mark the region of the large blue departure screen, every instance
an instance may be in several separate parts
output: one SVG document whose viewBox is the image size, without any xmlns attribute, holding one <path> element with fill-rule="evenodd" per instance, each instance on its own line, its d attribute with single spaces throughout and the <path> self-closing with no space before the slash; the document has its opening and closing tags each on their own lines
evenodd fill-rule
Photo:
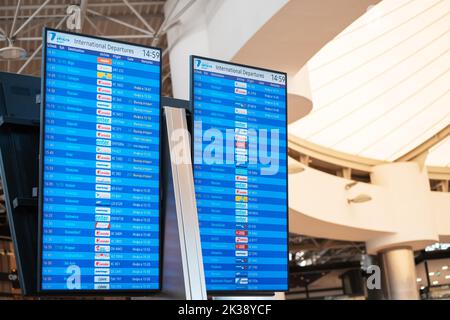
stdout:
<svg viewBox="0 0 450 320">
<path fill-rule="evenodd" d="M 145 291 L 160 289 L 159 223 L 160 93 L 160 50 L 51 30 L 46 30 L 44 76 L 45 107 L 42 121 L 44 125 L 41 150 L 42 154 L 41 218 L 40 289 L 44 291 L 66 290 L 85 291 Z"/>
<path fill-rule="evenodd" d="M 194 114 L 194 177 L 207 291 L 284 291 L 288 288 L 287 205 L 286 90 L 286 74 L 242 66 L 198 57 L 192 57 L 192 98 Z"/>
</svg>

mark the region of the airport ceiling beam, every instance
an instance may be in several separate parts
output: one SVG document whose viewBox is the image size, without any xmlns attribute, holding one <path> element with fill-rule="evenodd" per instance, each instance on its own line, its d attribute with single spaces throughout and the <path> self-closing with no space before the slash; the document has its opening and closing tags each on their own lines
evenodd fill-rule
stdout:
<svg viewBox="0 0 450 320">
<path fill-rule="evenodd" d="M 28 25 L 39 12 L 46 7 L 46 5 L 52 0 L 46 0 L 45 2 L 40 5 L 26 21 L 11 35 L 11 38 L 13 38 L 19 34 L 22 31 L 24 27 Z"/>
<path fill-rule="evenodd" d="M 122 7 L 127 6 L 121 2 L 101 2 L 97 3 L 93 3 L 89 3 L 89 8 L 101 8 L 118 7 Z M 166 1 L 135 1 L 129 3 L 133 6 L 147 6 L 164 5 Z M 68 5 L 66 4 L 50 4 L 45 8 L 50 9 L 66 9 Z M 20 10 L 35 10 L 37 9 L 42 5 L 22 5 Z M 1 10 L 8 11 L 12 11 L 16 9 L 16 5 L 11 5 L 9 6 L 3 6 Z"/>
<path fill-rule="evenodd" d="M 128 0 L 123 0 L 123 2 L 134 14 L 141 22 L 153 36 L 155 33 L 155 31 L 153 27 L 151 26 L 150 25 L 133 6 Z"/>
<path fill-rule="evenodd" d="M 395 160 L 395 162 L 413 161 L 413 160 L 417 159 L 428 152 L 429 149 L 436 145 L 450 135 L 450 124 L 443 129 L 421 144 L 412 150 Z"/>
</svg>

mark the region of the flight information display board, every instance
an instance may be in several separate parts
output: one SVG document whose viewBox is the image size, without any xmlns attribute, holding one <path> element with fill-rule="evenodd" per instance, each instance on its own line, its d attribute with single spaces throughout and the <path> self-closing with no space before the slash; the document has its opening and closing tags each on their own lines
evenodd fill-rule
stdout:
<svg viewBox="0 0 450 320">
<path fill-rule="evenodd" d="M 40 253 L 39 287 L 41 292 L 121 292 L 151 291 L 160 289 L 160 115 L 161 51 L 157 49 L 48 29 L 44 29 L 43 104 L 41 119 Z"/>
<path fill-rule="evenodd" d="M 194 137 L 193 149 L 195 186 L 207 290 L 211 292 L 223 292 L 286 291 L 288 287 L 288 213 L 287 180 L 287 105 L 286 74 L 194 56 L 191 59 L 191 101 L 193 105 Z"/>
</svg>

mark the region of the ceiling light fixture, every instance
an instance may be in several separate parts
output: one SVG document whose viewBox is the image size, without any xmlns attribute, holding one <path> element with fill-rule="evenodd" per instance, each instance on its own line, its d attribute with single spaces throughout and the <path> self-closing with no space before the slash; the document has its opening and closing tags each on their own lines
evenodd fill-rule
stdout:
<svg viewBox="0 0 450 320">
<path fill-rule="evenodd" d="M 353 203 L 362 203 L 367 202 L 372 200 L 372 197 L 368 195 L 364 194 L 359 194 L 361 195 L 357 195 L 355 198 L 349 199 L 347 199 L 348 204 Z"/>
<path fill-rule="evenodd" d="M 0 49 L 0 59 L 5 60 L 13 60 L 24 59 L 27 55 L 27 53 L 25 49 L 20 47 L 14 46 L 12 41 L 8 38 L 5 39 L 8 41 L 8 46 L 1 48 Z"/>
</svg>

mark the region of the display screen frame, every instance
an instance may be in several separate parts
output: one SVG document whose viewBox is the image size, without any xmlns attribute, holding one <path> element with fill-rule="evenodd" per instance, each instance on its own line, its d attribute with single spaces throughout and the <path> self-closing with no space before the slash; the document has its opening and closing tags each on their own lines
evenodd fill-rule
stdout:
<svg viewBox="0 0 450 320">
<path fill-rule="evenodd" d="M 192 115 L 191 120 L 191 126 L 192 130 L 191 137 L 191 155 L 193 175 L 195 180 L 194 146 L 195 140 L 195 128 L 194 124 L 195 120 L 195 102 L 194 89 L 195 88 L 194 81 L 194 63 L 195 59 L 198 59 L 210 61 L 214 63 L 219 63 L 237 67 L 252 69 L 266 72 L 279 74 L 285 76 L 285 103 L 286 107 L 285 114 L 286 124 L 285 128 L 286 132 L 286 153 L 288 150 L 288 137 L 287 133 L 288 125 L 288 88 L 287 73 L 280 71 L 236 63 L 212 58 L 196 55 L 190 55 L 190 64 L 189 73 L 190 85 L 189 90 L 191 111 Z M 288 292 L 289 288 L 289 200 L 288 167 L 288 155 L 286 154 L 286 269 L 287 283 L 285 289 L 279 290 L 207 290 L 209 295 L 220 296 L 231 296 L 235 295 L 250 296 L 260 295 L 265 296 L 269 296 L 274 294 L 274 292 Z M 205 276 L 205 284 L 206 282 L 206 274 Z"/>
<path fill-rule="evenodd" d="M 38 295 L 47 296 L 119 296 L 143 296 L 160 293 L 162 291 L 163 265 L 163 252 L 162 247 L 163 243 L 162 226 L 163 222 L 161 208 L 162 210 L 161 202 L 163 198 L 163 189 L 161 173 L 162 157 L 162 145 L 161 140 L 163 127 L 162 124 L 163 119 L 161 106 L 162 90 L 162 51 L 160 48 L 116 40 L 67 31 L 44 27 L 43 30 L 43 38 L 41 80 L 40 140 L 39 153 L 39 185 L 38 208 L 38 242 L 37 263 L 38 267 L 37 284 L 37 291 Z M 78 36 L 115 43 L 141 47 L 145 49 L 155 50 L 159 51 L 160 62 L 159 67 L 159 133 L 158 137 L 159 141 L 158 151 L 159 157 L 158 165 L 159 169 L 158 176 L 159 180 L 158 187 L 158 213 L 158 224 L 159 228 L 158 239 L 159 243 L 158 254 L 159 258 L 158 265 L 158 289 L 152 289 L 102 290 L 81 290 L 77 289 L 57 290 L 50 290 L 42 289 L 42 257 L 43 235 L 43 205 L 44 158 L 45 128 L 46 98 L 46 69 L 47 63 L 46 59 L 47 55 L 47 35 L 49 31 Z"/>
</svg>

